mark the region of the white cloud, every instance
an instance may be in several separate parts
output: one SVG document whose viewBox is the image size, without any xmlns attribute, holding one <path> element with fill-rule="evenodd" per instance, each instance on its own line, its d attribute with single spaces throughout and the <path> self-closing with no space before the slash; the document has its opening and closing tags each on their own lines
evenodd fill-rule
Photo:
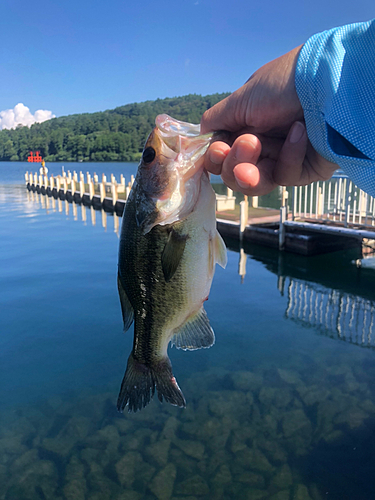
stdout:
<svg viewBox="0 0 375 500">
<path fill-rule="evenodd" d="M 31 113 L 29 108 L 22 103 L 18 103 L 13 109 L 9 109 L 0 111 L 0 130 L 5 129 L 10 129 L 15 128 L 19 125 L 24 125 L 29 126 L 36 122 L 40 123 L 55 117 L 55 116 L 51 111 L 45 110 L 38 110 L 33 114 Z"/>
</svg>

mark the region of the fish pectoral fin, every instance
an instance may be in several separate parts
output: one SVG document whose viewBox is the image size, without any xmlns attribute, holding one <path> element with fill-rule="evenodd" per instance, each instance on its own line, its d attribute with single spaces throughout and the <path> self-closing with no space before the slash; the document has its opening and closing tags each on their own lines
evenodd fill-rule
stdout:
<svg viewBox="0 0 375 500">
<path fill-rule="evenodd" d="M 117 281 L 118 283 L 118 288 L 121 306 L 124 326 L 124 331 L 128 330 L 133 322 L 134 318 L 134 310 L 130 302 L 122 284 L 121 279 L 119 273 Z"/>
<path fill-rule="evenodd" d="M 171 346 L 175 345 L 177 349 L 190 350 L 194 350 L 202 348 L 209 348 L 215 343 L 215 336 L 213 330 L 210 325 L 206 312 L 202 306 L 200 310 L 188 319 L 174 334 L 171 339 Z"/>
<path fill-rule="evenodd" d="M 181 260 L 185 247 L 188 236 L 186 235 L 182 235 L 178 233 L 172 229 L 169 234 L 168 239 L 163 251 L 161 258 L 162 267 L 165 280 L 167 283 L 171 280 L 175 273 Z"/>
<path fill-rule="evenodd" d="M 212 245 L 213 259 L 214 263 L 218 263 L 222 268 L 225 268 L 227 264 L 227 251 L 226 246 L 219 232 L 218 233 L 217 229 L 214 237 L 212 241 Z"/>
</svg>

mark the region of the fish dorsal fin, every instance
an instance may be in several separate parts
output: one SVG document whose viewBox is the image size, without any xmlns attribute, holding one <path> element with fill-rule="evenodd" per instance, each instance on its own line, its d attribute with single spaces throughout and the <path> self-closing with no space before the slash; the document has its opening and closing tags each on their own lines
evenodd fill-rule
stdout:
<svg viewBox="0 0 375 500">
<path fill-rule="evenodd" d="M 122 284 L 121 279 L 118 273 L 118 289 L 119 293 L 122 312 L 124 327 L 124 331 L 127 331 L 131 325 L 134 319 L 134 310 L 130 302 Z"/>
<path fill-rule="evenodd" d="M 186 235 L 182 235 L 178 233 L 172 229 L 169 233 L 168 239 L 164 249 L 161 257 L 163 273 L 166 282 L 170 281 L 174 275 L 177 269 L 183 254 L 188 236 Z"/>
<path fill-rule="evenodd" d="M 215 264 L 217 263 L 223 268 L 225 268 L 227 263 L 227 251 L 226 246 L 219 232 L 216 229 L 214 237 L 210 241 L 209 255 L 210 263 L 210 268 L 213 270 Z"/>
<path fill-rule="evenodd" d="M 200 310 L 192 316 L 176 331 L 171 339 L 171 346 L 175 345 L 177 349 L 190 350 L 194 350 L 202 348 L 209 348 L 215 343 L 215 336 L 213 330 L 210 325 L 206 312 L 202 306 Z"/>
</svg>

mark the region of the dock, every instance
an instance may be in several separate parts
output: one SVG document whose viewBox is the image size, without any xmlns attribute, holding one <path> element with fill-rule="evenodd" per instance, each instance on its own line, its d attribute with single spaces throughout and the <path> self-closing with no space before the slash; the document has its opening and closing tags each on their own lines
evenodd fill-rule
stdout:
<svg viewBox="0 0 375 500">
<path fill-rule="evenodd" d="M 362 246 L 362 241 L 375 240 L 375 199 L 357 188 L 346 176 L 338 176 L 329 181 L 317 182 L 305 187 L 281 188 L 280 209 L 273 209 L 258 206 L 258 197 L 246 198 L 238 204 L 231 190 L 227 188 L 227 194 L 216 195 L 216 213 L 218 230 L 224 237 L 276 248 L 282 251 L 311 255 Z M 25 172 L 25 181 L 28 190 L 48 197 L 86 206 L 122 217 L 126 202 L 134 182 L 133 175 L 127 183 L 122 175 L 118 182 L 112 173 L 109 180 L 104 174 L 100 176 L 67 171 L 63 171 L 61 175 L 56 176 Z"/>
</svg>

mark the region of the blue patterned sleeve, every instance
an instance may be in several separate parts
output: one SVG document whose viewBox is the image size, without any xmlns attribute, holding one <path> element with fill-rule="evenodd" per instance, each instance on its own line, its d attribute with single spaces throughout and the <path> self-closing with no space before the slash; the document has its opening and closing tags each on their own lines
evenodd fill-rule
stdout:
<svg viewBox="0 0 375 500">
<path fill-rule="evenodd" d="M 301 50 L 297 65 L 295 79 L 297 92 L 303 108 L 309 138 L 316 151 L 328 160 L 339 165 L 356 184 L 371 195 L 375 197 L 375 20 L 367 22 L 353 24 L 333 29 L 315 35 L 308 40 Z"/>
</svg>

